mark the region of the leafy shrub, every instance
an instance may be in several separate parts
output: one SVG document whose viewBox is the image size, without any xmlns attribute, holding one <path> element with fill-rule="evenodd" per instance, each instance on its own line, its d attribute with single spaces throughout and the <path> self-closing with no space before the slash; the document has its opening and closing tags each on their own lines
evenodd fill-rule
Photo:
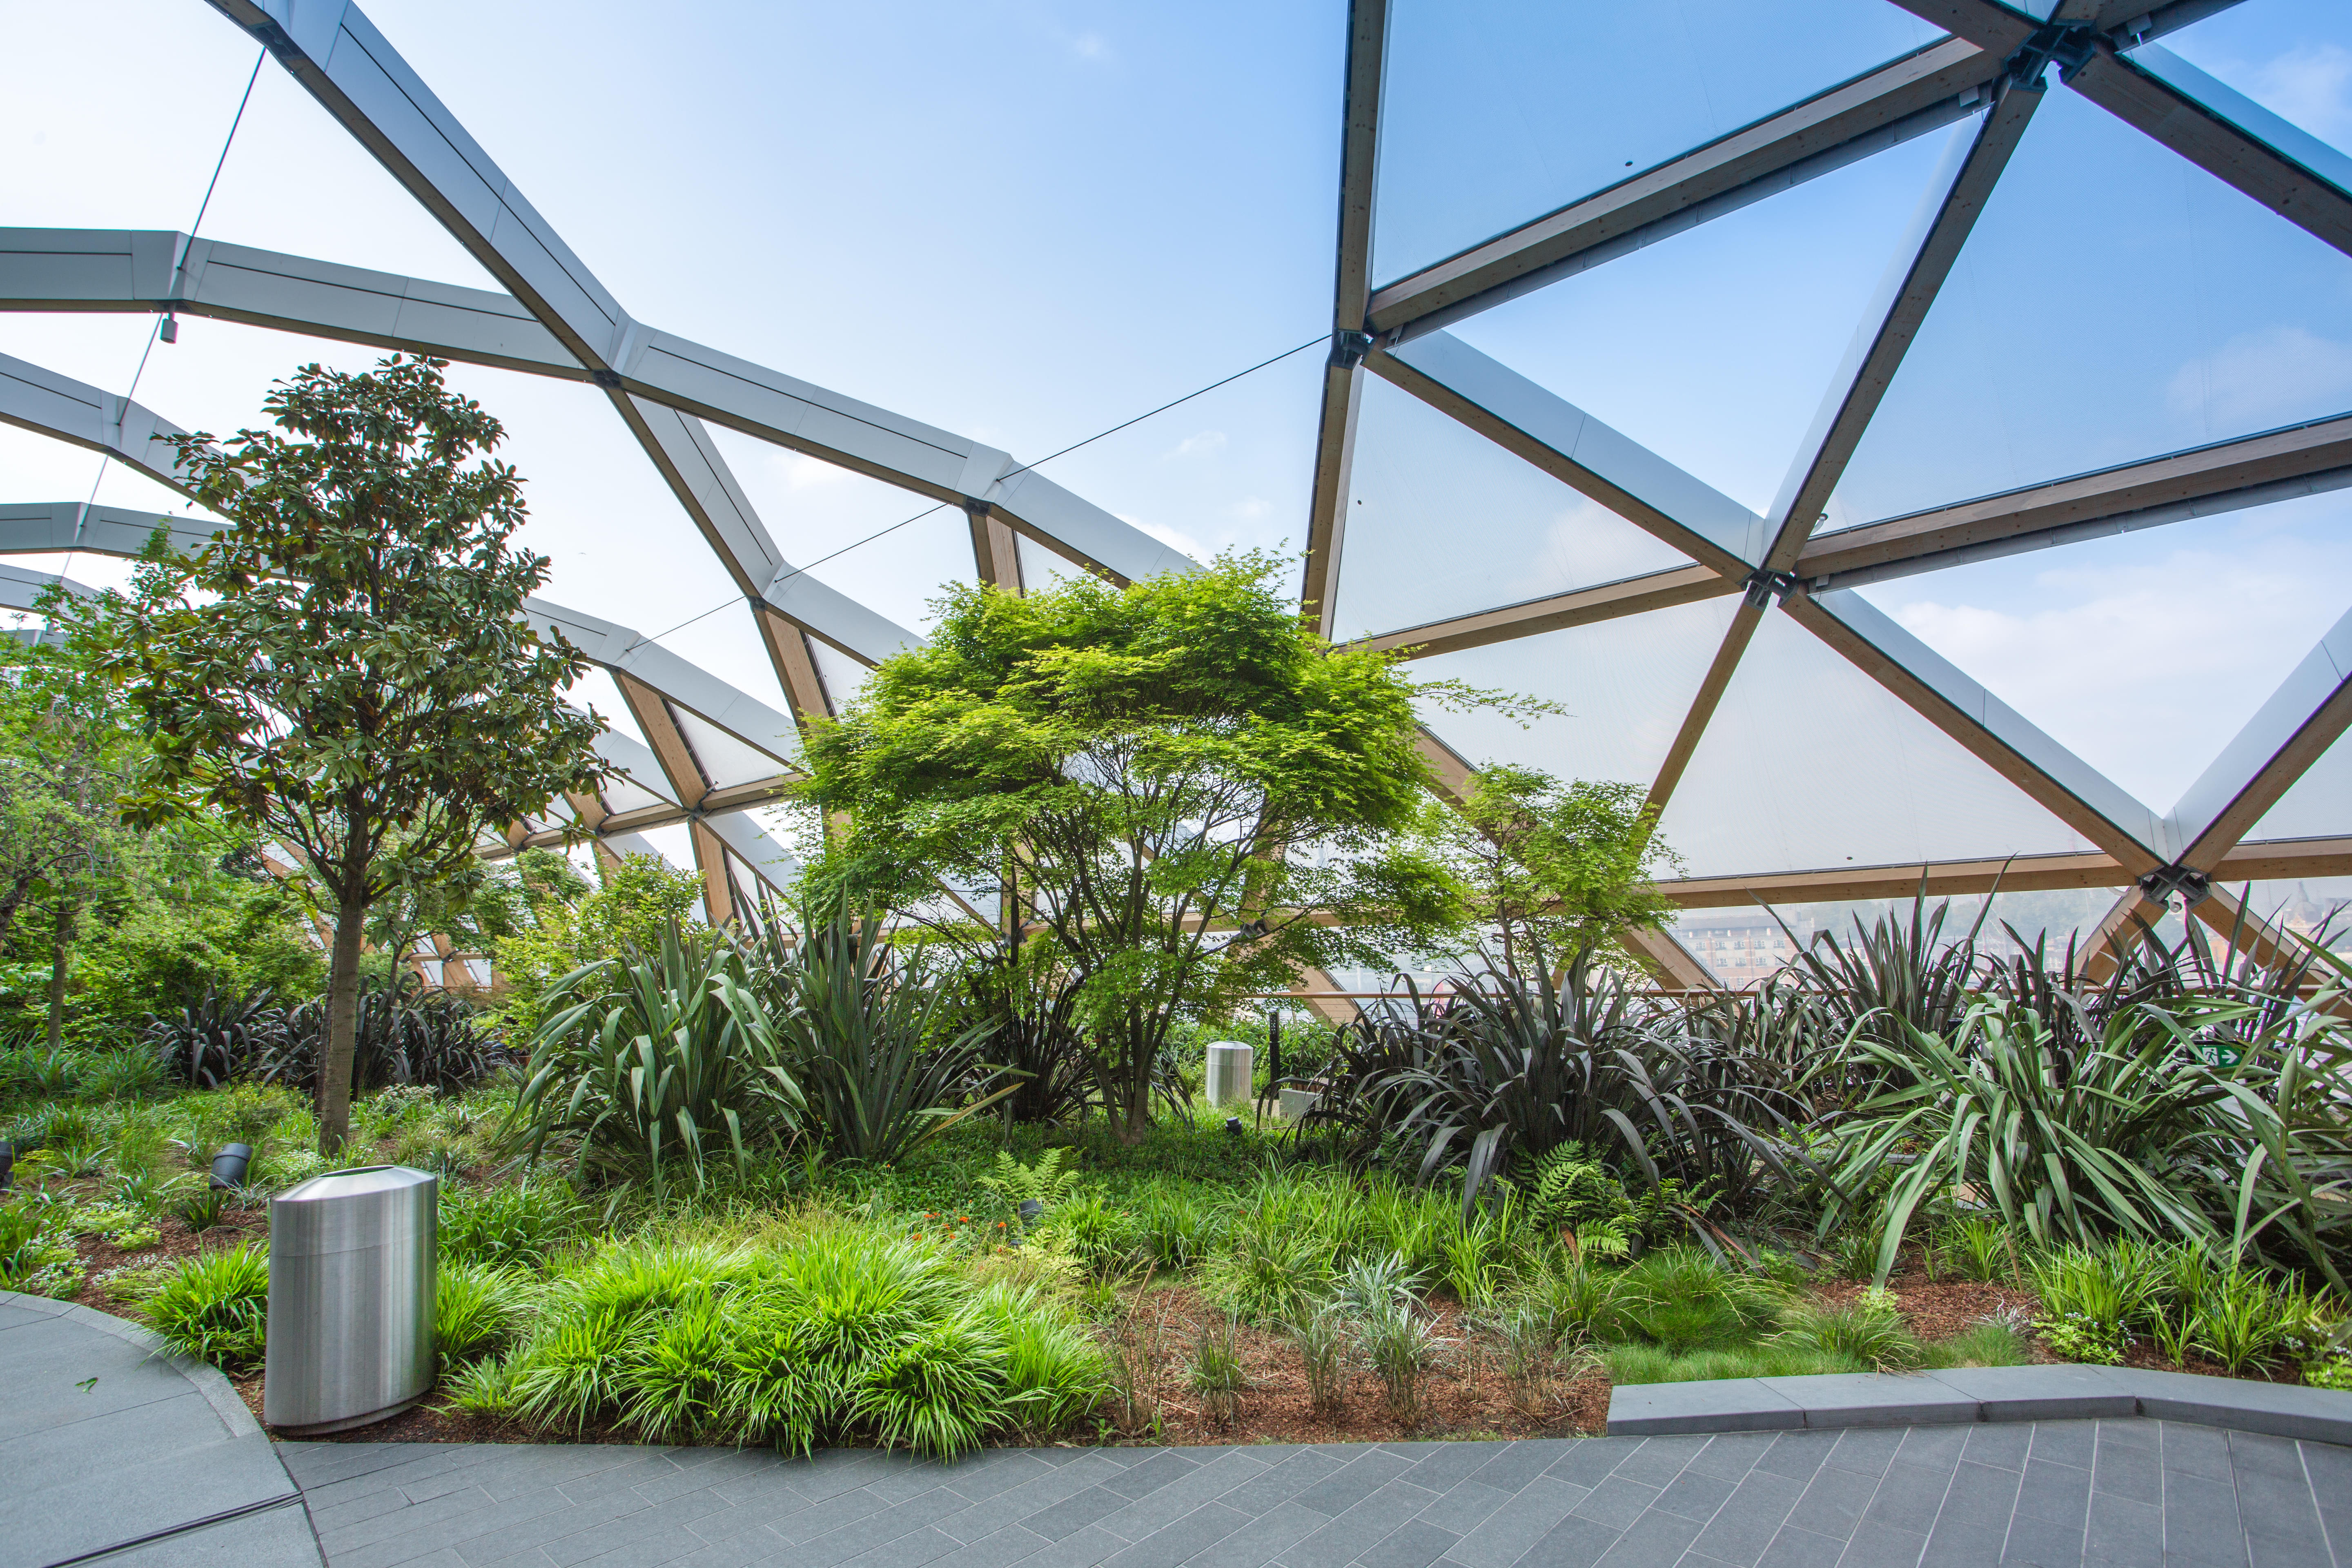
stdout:
<svg viewBox="0 0 2352 1568">
<path fill-rule="evenodd" d="M 2190 1318 L 2190 1342 L 2233 1374 L 2281 1360 L 2311 1316 L 2311 1303 L 2298 1286 L 2282 1286 L 2260 1270 L 2241 1267 L 2229 1269 L 2196 1303 Z"/>
<path fill-rule="evenodd" d="M 2130 1326 L 2147 1304 L 2157 1286 L 2139 1256 L 2131 1250 L 2079 1246 L 2052 1249 L 2031 1259 L 2029 1273 L 2044 1311 L 2034 1324 L 2053 1351 L 2066 1360 L 2105 1364 L 2120 1364 L 2130 1340 Z"/>
<path fill-rule="evenodd" d="M 47 1293 L 41 1278 L 49 1271 L 63 1271 L 75 1262 L 78 1254 L 59 1230 L 59 1205 L 44 1203 L 28 1195 L 0 1204 L 0 1288 L 37 1294 Z"/>
<path fill-rule="evenodd" d="M 545 1266 L 558 1249 L 580 1234 L 586 1218 L 572 1191 L 558 1181 L 540 1180 L 466 1189 L 443 1194 L 439 1205 L 438 1244 L 443 1259 L 458 1264 L 499 1268 Z"/>
<path fill-rule="evenodd" d="M 1409 1430 L 1419 1425 L 1423 1382 L 1444 1346 L 1433 1322 L 1414 1301 L 1391 1303 L 1357 1325 L 1355 1332 L 1359 1352 L 1381 1384 L 1390 1415 Z"/>
<path fill-rule="evenodd" d="M 0 1054 L 0 1093 L 12 1093 L 51 1101 L 68 1100 L 80 1092 L 89 1060 L 83 1053 L 64 1046 L 53 1049 L 27 1045 Z"/>
<path fill-rule="evenodd" d="M 266 1246 L 252 1242 L 224 1250 L 203 1252 L 180 1266 L 143 1301 L 142 1314 L 172 1350 L 231 1371 L 243 1371 L 258 1364 L 263 1357 L 267 1321 L 268 1269 Z"/>
<path fill-rule="evenodd" d="M 528 1280 L 511 1271 L 479 1264 L 455 1263 L 443 1259 L 437 1268 L 435 1302 L 435 1334 L 436 1348 L 446 1365 L 475 1362 L 505 1347 L 525 1323 L 533 1295 Z"/>
<path fill-rule="evenodd" d="M 553 1143 L 575 1144 L 574 1171 L 625 1186 L 643 1181 L 659 1199 L 679 1166 L 699 1186 L 708 1185 L 707 1165 L 729 1157 L 740 1173 L 754 1150 L 778 1148 L 800 1124 L 806 1101 L 771 1028 L 742 988 L 742 958 L 723 933 L 707 929 L 685 933 L 674 922 L 665 930 L 657 953 L 631 950 L 563 976 L 542 1001 L 546 1012 L 516 1107 L 519 1140 L 533 1162 Z"/>
<path fill-rule="evenodd" d="M 1614 1321 L 1615 1308 L 1625 1290 L 1624 1275 L 1598 1268 L 1580 1258 L 1552 1254 L 1518 1281 L 1509 1300 L 1511 1309 L 1533 1314 L 1549 1342 L 1556 1347 L 1578 1344 L 1593 1336 L 1595 1330 Z"/>
<path fill-rule="evenodd" d="M 471 1002 L 445 993 L 420 994 L 405 981 L 396 991 L 370 987 L 361 994 L 355 1037 L 352 1089 L 357 1095 L 395 1086 L 412 1086 L 446 1093 L 457 1093 L 488 1078 L 506 1061 L 506 1054 L 482 1026 Z M 259 1063 L 262 1080 L 313 1094 L 326 1029 L 326 1004 L 321 998 L 287 1009 L 278 1030 L 269 1037 Z"/>
<path fill-rule="evenodd" d="M 1401 1254 L 1391 1253 L 1382 1256 L 1365 1256 L 1353 1260 L 1340 1272 L 1329 1299 L 1331 1307 L 1352 1319 L 1364 1320 L 1416 1301 L 1424 1279 Z"/>
<path fill-rule="evenodd" d="M 2330 1026 L 2301 1032 L 2302 1011 L 2242 1043 L 2241 1065 L 2224 1073 L 2198 1064 L 2189 1048 L 2196 1038 L 2247 1022 L 2257 1010 L 2245 1003 L 2191 996 L 2120 1005 L 2093 1029 L 2069 998 L 2053 1016 L 1995 999 L 1972 1005 L 1950 1040 L 1912 1028 L 1898 1046 L 1857 1031 L 1821 1070 L 1868 1073 L 1883 1086 L 1858 1108 L 1836 1174 L 1846 1205 L 1872 1185 L 1898 1149 L 1918 1148 L 1918 1156 L 1889 1186 L 1876 1278 L 1889 1272 L 1912 1216 L 1929 1194 L 1962 1185 L 1989 1197 L 2002 1223 L 2042 1246 L 2092 1244 L 2110 1237 L 2258 1249 L 2273 1242 L 2339 1280 L 2333 1257 L 2351 1219 L 2323 1190 L 2351 1169 L 2343 1130 L 2345 1045 Z M 1823 1216 L 1825 1228 L 1843 1217 L 1836 1204 Z"/>
<path fill-rule="evenodd" d="M 161 1057 L 142 1044 L 132 1044 L 114 1050 L 93 1053 L 86 1058 L 79 1083 L 80 1092 L 91 1099 L 119 1101 L 146 1100 L 161 1094 L 172 1085 L 169 1068 Z"/>
<path fill-rule="evenodd" d="M 113 1203 L 144 1218 L 164 1211 L 182 1193 L 187 1184 L 186 1176 L 146 1164 L 133 1164 L 121 1171 L 110 1186 L 110 1195 Z"/>
<path fill-rule="evenodd" d="M 1347 1378 L 1345 1354 L 1351 1340 L 1349 1326 L 1341 1310 L 1332 1303 L 1309 1306 L 1286 1325 L 1287 1335 L 1300 1357 L 1313 1411 L 1328 1415 L 1338 1412 L 1343 1405 Z"/>
<path fill-rule="evenodd" d="M 172 1212 L 194 1233 L 200 1234 L 222 1224 L 231 1195 L 227 1191 L 206 1185 L 185 1191 L 172 1203 Z"/>
<path fill-rule="evenodd" d="M 218 1089 L 257 1069 L 283 1030 L 285 1009 L 276 1005 L 268 986 L 249 993 L 222 989 L 215 985 L 186 999 L 177 1010 L 151 1018 L 142 1038 L 166 1063 L 173 1081 L 200 1089 Z"/>
<path fill-rule="evenodd" d="M 1139 1248 L 1139 1230 L 1132 1217 L 1099 1190 L 1086 1190 L 1052 1208 L 1044 1222 L 1052 1234 L 1064 1241 L 1076 1258 L 1097 1275 L 1107 1275 L 1129 1260 Z"/>
<path fill-rule="evenodd" d="M 1150 1261 L 1160 1267 L 1179 1269 L 1192 1268 L 1207 1257 L 1223 1231 L 1223 1216 L 1213 1205 L 1192 1187 L 1156 1180 L 1139 1191 L 1134 1202 L 1134 1219 L 1139 1248 Z"/>
<path fill-rule="evenodd" d="M 804 910 L 800 943 L 786 949 L 779 927 L 766 929 L 757 991 L 733 993 L 730 999 L 749 1036 L 805 1090 L 814 1130 L 837 1156 L 880 1163 L 893 1161 L 988 1104 L 1016 1092 L 1017 1083 L 989 1090 L 993 1076 L 979 1065 L 987 1026 L 975 1023 L 947 1036 L 954 993 L 908 970 L 886 939 L 885 923 L 877 915 L 860 920 L 845 906 L 824 920 Z"/>
<path fill-rule="evenodd" d="M 1946 1256 L 1954 1261 L 1964 1279 L 1988 1282 L 2014 1279 L 2018 1270 L 2016 1249 L 2011 1230 L 1998 1219 L 1988 1215 L 1962 1218 L 1947 1229 L 1943 1244 Z"/>
<path fill-rule="evenodd" d="M 1537 1222 L 1555 1231 L 1577 1233 L 1591 1227 L 1618 1228 L 1630 1219 L 1634 1210 L 1622 1183 L 1582 1142 L 1561 1142 L 1537 1159 L 1528 1190 L 1528 1205 Z"/>
<path fill-rule="evenodd" d="M 1588 951 L 1572 961 L 1557 986 L 1547 968 L 1529 978 L 1496 969 L 1464 975 L 1443 1002 L 1412 994 L 1409 1008 L 1370 1012 L 1344 1040 L 1333 1087 L 1301 1126 L 1331 1125 L 1353 1139 L 1362 1157 L 1386 1146 L 1408 1159 L 1414 1180 L 1426 1184 L 1459 1162 L 1465 1219 L 1489 1181 L 1516 1161 L 1534 1162 L 1564 1142 L 1608 1152 L 1653 1187 L 1672 1177 L 1695 1192 L 1704 1185 L 1735 1207 L 1748 1206 L 1768 1181 L 1787 1179 L 1781 1145 L 1773 1137 L 1802 1111 L 1775 1063 L 1694 1029 L 1683 1009 L 1653 1007 Z"/>
</svg>

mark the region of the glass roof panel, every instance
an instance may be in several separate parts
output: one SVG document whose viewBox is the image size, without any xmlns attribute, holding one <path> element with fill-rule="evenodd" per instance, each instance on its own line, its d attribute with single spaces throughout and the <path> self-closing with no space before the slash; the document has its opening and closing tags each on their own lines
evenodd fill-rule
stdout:
<svg viewBox="0 0 2352 1568">
<path fill-rule="evenodd" d="M 2352 153 L 2352 14 L 2337 0 L 2248 0 L 2164 37 L 2158 47 L 2131 52 L 2136 61 L 2342 187 Z M 2261 116 L 2246 116 L 2226 99 L 2239 93 L 2297 134 L 2282 135 Z M 2226 92 L 2212 93 L 2200 77 L 2217 79 Z M 2187 62 L 2188 73 L 2172 68 L 2174 60 Z"/>
<path fill-rule="evenodd" d="M 863 688 L 872 672 L 869 667 L 814 637 L 805 639 L 835 713 L 843 711 Z"/>
<path fill-rule="evenodd" d="M 1727 985 L 1749 986 L 1769 976 L 1824 931 L 1846 947 L 1881 918 L 1907 924 L 1912 913 L 1911 899 L 1774 904 L 1770 910 L 1752 904 L 1679 910 L 1670 929 L 1687 950 Z M 2084 943 L 2118 897 L 2119 889 L 2086 889 L 1997 893 L 1975 941 L 1979 955 L 2003 962 L 2027 950 L 2039 938 L 2051 963 L 2061 961 L 2070 941 Z M 1930 920 L 1938 906 L 1948 903 L 1938 935 L 1938 948 L 1953 946 L 1968 936 L 1984 901 L 1980 895 L 1930 896 L 1926 903 Z M 2158 931 L 2177 936 L 2179 919 L 2168 915 Z"/>
<path fill-rule="evenodd" d="M 2352 734 L 2340 738 L 2299 778 L 2244 837 L 2248 842 L 2273 839 L 2311 838 L 2352 836 Z"/>
<path fill-rule="evenodd" d="M 1230 347 L 1172 346 L 1165 377 L 1140 405 L 1147 408 L 1207 385 L 1209 390 L 1036 465 L 1043 475 L 1201 563 L 1225 550 L 1297 550 L 1309 501 L 1326 344 L 1319 338 L 1313 346 L 1212 387 L 1236 369 Z M 1131 416 L 1106 406 L 1086 416 L 1099 422 L 1077 434 L 1087 435 Z M 1239 363 L 1262 359 L 1270 348 Z"/>
<path fill-rule="evenodd" d="M 2255 882 L 2247 887 L 2246 908 L 2273 927 L 2315 938 L 2327 931 L 2329 949 L 2340 954 L 2352 954 L 2352 876 Z"/>
<path fill-rule="evenodd" d="M 1373 256 L 1375 277 L 1387 282 L 1639 174 L 1941 37 L 1941 31 L 1882 0 L 1667 0 L 1651 5 L 1545 5 L 1533 0 L 1493 0 L 1469 6 L 1435 0 L 1395 0 L 1389 26 Z"/>
<path fill-rule="evenodd" d="M 2352 604 L 2352 490 L 2334 492 L 1882 582 L 1858 592 L 2062 744 L 2150 806 L 2169 809 Z M 2168 626 L 2185 605 L 2195 605 L 2196 636 L 2177 636 Z"/>
<path fill-rule="evenodd" d="M 653 846 L 656 852 L 674 868 L 691 871 L 697 868 L 690 828 L 688 824 L 681 822 L 636 830 Z"/>
<path fill-rule="evenodd" d="M 785 763 L 711 724 L 689 711 L 672 703 L 671 710 L 702 772 L 714 788 L 724 788 L 774 777 L 786 770 Z"/>
<path fill-rule="evenodd" d="M 616 815 L 671 803 L 665 793 L 658 795 L 638 784 L 635 775 L 615 773 L 609 776 L 602 795 L 608 811 Z"/>
<path fill-rule="evenodd" d="M 2088 850 L 2085 840 L 1782 613 L 1765 616 L 1661 819 L 1662 835 L 1693 877 L 1911 864 L 1962 858 Z"/>
<path fill-rule="evenodd" d="M 1540 769 L 1565 779 L 1628 781 L 1647 786 L 1666 753 L 1720 641 L 1737 601 L 1727 596 L 1412 661 L 1404 673 L 1415 679 L 1458 679 L 1472 687 L 1529 695 L 1560 703 L 1566 714 L 1536 718 L 1526 726 L 1491 711 L 1454 712 L 1423 703 L 1423 721 L 1474 767 L 1498 761 Z"/>
<path fill-rule="evenodd" d="M 610 673 L 600 667 L 591 666 L 565 691 L 566 700 L 574 705 L 590 710 L 606 721 L 610 731 L 643 745 L 644 737 Z"/>
<path fill-rule="evenodd" d="M 1378 377 L 1366 376 L 1362 386 L 1334 626 L 1339 637 L 1385 632 L 1690 563 L 1687 556 L 1454 420 Z"/>
<path fill-rule="evenodd" d="M 2077 95 L 2049 91 L 1830 501 L 1824 530 L 1895 516 L 2281 426 L 2352 408 L 2352 260 Z"/>
<path fill-rule="evenodd" d="M 786 561 L 911 630 L 923 630 L 931 623 L 928 604 L 949 580 L 973 581 L 976 572 L 967 517 L 961 510 L 816 458 L 713 425 L 709 432 Z"/>
<path fill-rule="evenodd" d="M 1473 316 L 1453 331 L 1761 515 L 1768 512 L 1854 336 L 1890 268 L 1907 269 L 1916 246 L 1915 225 L 1945 194 L 1951 144 L 1975 135 L 1974 117 L 1940 134 L 1919 137 Z"/>
<path fill-rule="evenodd" d="M 1083 574 L 1083 569 L 1024 535 L 1017 535 L 1015 540 L 1024 586 L 1031 590 L 1054 586 Z"/>
</svg>

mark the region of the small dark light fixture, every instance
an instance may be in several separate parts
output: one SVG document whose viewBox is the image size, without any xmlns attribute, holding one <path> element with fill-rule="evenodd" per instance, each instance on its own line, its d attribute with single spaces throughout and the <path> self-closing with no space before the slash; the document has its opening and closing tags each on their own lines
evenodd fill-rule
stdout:
<svg viewBox="0 0 2352 1568">
<path fill-rule="evenodd" d="M 159 333 L 161 341 L 167 344 L 176 344 L 178 331 L 175 313 L 166 311 L 161 323 Z"/>
<path fill-rule="evenodd" d="M 1236 1116 L 1227 1118 L 1224 1126 L 1227 1133 L 1234 1137 L 1241 1137 L 1244 1131 L 1242 1119 Z"/>
<path fill-rule="evenodd" d="M 210 1187 L 216 1190 L 233 1190 L 243 1185 L 253 1152 L 249 1145 L 231 1142 L 220 1149 L 212 1161 Z"/>
<path fill-rule="evenodd" d="M 1043 1215 L 1045 1206 L 1040 1199 L 1034 1198 L 1022 1200 L 1018 1206 L 1018 1214 L 1024 1226 L 1035 1223 Z"/>
<path fill-rule="evenodd" d="M 0 1142 L 0 1191 L 13 1190 L 13 1171 L 14 1151 L 12 1143 Z"/>
</svg>

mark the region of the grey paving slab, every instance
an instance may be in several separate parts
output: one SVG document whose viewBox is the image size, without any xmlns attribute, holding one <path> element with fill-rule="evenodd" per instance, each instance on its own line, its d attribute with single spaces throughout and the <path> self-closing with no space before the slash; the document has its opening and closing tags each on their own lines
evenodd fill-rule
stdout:
<svg viewBox="0 0 2352 1568">
<path fill-rule="evenodd" d="M 1999 1563 L 2350 1568 L 2336 1535 L 2352 1536 L 2352 1450 L 2301 1436 L 2283 1402 L 2273 1431 L 2104 1414 L 2033 1423 L 1935 1418 L 1905 1424 L 1516 1442 L 989 1451 L 951 1465 L 851 1449 L 790 1460 L 767 1452 L 579 1445 L 273 1444 L 168 1363 L 146 1363 L 138 1339 L 0 1296 L 0 1338 L 19 1345 L 0 1400 L 0 1568 L 35 1568 L 152 1531 L 160 1537 L 117 1554 L 142 1568 L 1990 1568 Z M 97 1358 L 100 1384 L 65 1399 L 57 1371 Z M 200 1525 L 205 1514 L 291 1497 L 299 1481 L 302 1502 Z M 1948 1392 L 1990 1408 L 2001 1389 L 1981 1381 Z"/>
</svg>

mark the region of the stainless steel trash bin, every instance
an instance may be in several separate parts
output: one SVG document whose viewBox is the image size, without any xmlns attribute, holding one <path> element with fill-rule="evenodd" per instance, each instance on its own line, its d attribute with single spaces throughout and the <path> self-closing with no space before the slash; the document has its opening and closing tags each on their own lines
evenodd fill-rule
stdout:
<svg viewBox="0 0 2352 1568">
<path fill-rule="evenodd" d="M 1246 1044 L 1223 1041 L 1207 1044 L 1205 1050 L 1205 1093 L 1213 1107 L 1249 1103 L 1253 1097 L 1254 1048 Z"/>
<path fill-rule="evenodd" d="M 438 1182 L 436 1176 L 395 1165 L 330 1172 L 272 1198 L 264 1411 L 268 1425 L 291 1433 L 323 1433 L 363 1425 L 397 1414 L 430 1390 L 436 1372 L 434 1330 Z"/>
</svg>

